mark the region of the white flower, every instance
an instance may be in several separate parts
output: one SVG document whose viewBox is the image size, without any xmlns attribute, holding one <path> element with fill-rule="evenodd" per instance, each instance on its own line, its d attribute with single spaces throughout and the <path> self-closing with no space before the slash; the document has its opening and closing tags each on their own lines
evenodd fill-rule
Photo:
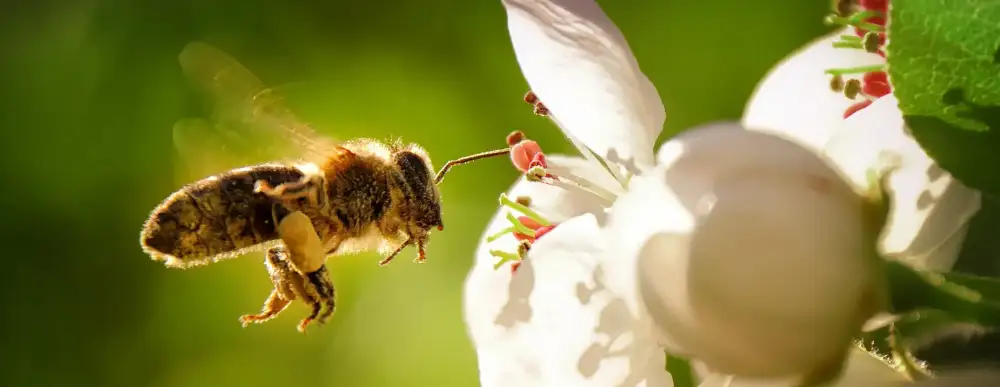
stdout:
<svg viewBox="0 0 1000 387">
<path fill-rule="evenodd" d="M 592 0 L 536 1 L 510 0 L 503 2 L 508 14 L 508 24 L 517 59 L 531 88 L 550 111 L 550 117 L 580 147 L 585 158 L 548 156 L 546 172 L 558 176 L 561 182 L 575 182 L 585 187 L 547 185 L 520 180 L 509 192 L 510 197 L 526 195 L 532 199 L 532 207 L 559 226 L 532 244 L 530 254 L 514 275 L 507 267 L 495 270 L 496 259 L 489 250 L 515 251 L 518 244 L 510 234 L 490 243 L 482 241 L 464 290 L 465 318 L 479 358 L 482 386 L 671 386 L 670 376 L 664 369 L 664 356 L 636 296 L 634 267 L 624 258 L 609 265 L 605 234 L 601 229 L 606 210 L 625 187 L 628 171 L 653 165 L 653 144 L 662 127 L 665 112 L 656 90 L 641 71 L 621 33 Z M 511 225 L 506 219 L 507 209 L 501 209 L 485 232 L 491 235 Z"/>
<path fill-rule="evenodd" d="M 482 386 L 671 386 L 663 349 L 703 362 L 711 371 L 748 376 L 800 378 L 838 368 L 849 352 L 850 338 L 877 307 L 880 283 L 863 229 L 868 225 L 863 200 L 841 175 L 811 150 L 777 137 L 745 130 L 734 124 L 720 124 L 688 131 L 665 144 L 654 158 L 653 142 L 663 127 L 664 109 L 654 87 L 640 70 L 620 32 L 592 0 L 504 0 L 509 28 L 517 59 L 529 84 L 562 130 L 586 158 L 548 156 L 544 170 L 528 173 L 549 183 L 518 181 L 506 196 L 529 196 L 538 219 L 559 225 L 535 241 L 515 273 L 507 265 L 497 270 L 497 253 L 518 251 L 518 241 L 506 231 L 511 225 L 509 208 L 500 209 L 485 233 L 464 288 L 464 314 L 478 358 Z"/>
<path fill-rule="evenodd" d="M 886 95 L 847 119 L 842 119 L 844 110 L 853 102 L 829 89 L 829 79 L 823 73 L 825 69 L 863 66 L 885 62 L 881 57 L 858 50 L 832 48 L 832 42 L 849 30 L 841 30 L 813 42 L 775 67 L 760 84 L 747 106 L 743 121 L 747 128 L 779 134 L 800 142 L 824 154 L 848 176 L 859 189 L 868 189 L 871 175 L 885 179 L 885 189 L 889 193 L 890 213 L 879 247 L 884 255 L 912 264 L 916 267 L 937 270 L 950 270 L 957 258 L 971 218 L 980 208 L 980 193 L 967 187 L 937 166 L 907 131 L 894 95 Z"/>
</svg>

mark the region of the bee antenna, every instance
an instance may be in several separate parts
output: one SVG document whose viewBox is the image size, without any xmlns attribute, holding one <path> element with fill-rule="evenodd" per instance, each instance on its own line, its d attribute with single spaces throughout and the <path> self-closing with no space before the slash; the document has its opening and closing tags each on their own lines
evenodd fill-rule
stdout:
<svg viewBox="0 0 1000 387">
<path fill-rule="evenodd" d="M 435 184 L 440 184 L 447 172 L 453 167 L 459 165 L 468 163 L 482 159 L 487 158 L 509 154 L 511 148 L 507 148 L 494 150 L 475 154 L 448 161 L 437 173 L 435 179 Z"/>
</svg>

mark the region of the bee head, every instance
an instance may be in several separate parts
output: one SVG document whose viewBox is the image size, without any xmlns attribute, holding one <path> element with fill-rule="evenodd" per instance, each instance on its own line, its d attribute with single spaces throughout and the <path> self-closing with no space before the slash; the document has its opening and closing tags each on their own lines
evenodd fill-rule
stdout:
<svg viewBox="0 0 1000 387">
<path fill-rule="evenodd" d="M 405 185 L 404 190 L 409 197 L 410 209 L 410 222 L 419 228 L 425 231 L 435 228 L 442 229 L 440 194 L 434 180 L 434 171 L 428 153 L 418 146 L 411 144 L 394 152 L 393 161 L 400 172 Z"/>
</svg>

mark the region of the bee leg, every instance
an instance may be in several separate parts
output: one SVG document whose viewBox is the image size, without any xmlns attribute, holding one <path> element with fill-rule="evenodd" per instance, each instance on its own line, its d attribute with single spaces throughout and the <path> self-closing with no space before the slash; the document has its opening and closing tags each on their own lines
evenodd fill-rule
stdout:
<svg viewBox="0 0 1000 387">
<path fill-rule="evenodd" d="M 334 287 L 325 264 L 319 270 L 306 274 L 308 280 L 315 292 L 319 297 L 320 303 L 326 307 L 326 311 L 318 317 L 318 322 L 323 325 L 335 311 L 335 292 Z"/>
<path fill-rule="evenodd" d="M 408 239 L 382 260 L 378 263 L 380 266 L 384 266 L 391 262 L 401 251 L 412 243 L 412 239 Z"/>
<path fill-rule="evenodd" d="M 264 194 L 282 203 L 287 203 L 294 202 L 303 198 L 307 199 L 310 205 L 325 208 L 327 195 L 325 193 L 324 185 L 322 179 L 314 176 L 305 176 L 300 181 L 280 184 L 274 187 L 266 180 L 258 180 L 255 184 L 254 191 Z"/>
<path fill-rule="evenodd" d="M 259 314 L 241 316 L 239 320 L 244 327 L 252 323 L 262 323 L 275 317 L 283 311 L 296 297 L 296 293 L 291 286 L 298 274 L 291 267 L 289 263 L 285 258 L 287 251 L 282 247 L 276 247 L 265 251 L 265 264 L 274 287 L 264 304 Z"/>
<path fill-rule="evenodd" d="M 425 243 L 423 240 L 419 240 L 416 242 L 418 253 L 417 258 L 413 261 L 417 263 L 422 263 L 426 260 Z"/>
</svg>

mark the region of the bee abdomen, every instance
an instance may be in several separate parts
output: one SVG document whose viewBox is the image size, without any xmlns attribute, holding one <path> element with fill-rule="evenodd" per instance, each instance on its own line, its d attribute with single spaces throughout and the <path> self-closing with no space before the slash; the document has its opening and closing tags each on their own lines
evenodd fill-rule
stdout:
<svg viewBox="0 0 1000 387">
<path fill-rule="evenodd" d="M 234 170 L 198 181 L 175 192 L 153 211 L 142 232 L 141 243 L 145 251 L 155 259 L 166 261 L 166 266 L 182 268 L 206 264 L 245 253 L 278 238 L 272 216 L 273 200 L 253 191 L 256 181 L 265 180 L 275 186 L 280 184 L 299 180 L 304 174 L 295 167 L 279 165 L 262 165 Z"/>
</svg>

